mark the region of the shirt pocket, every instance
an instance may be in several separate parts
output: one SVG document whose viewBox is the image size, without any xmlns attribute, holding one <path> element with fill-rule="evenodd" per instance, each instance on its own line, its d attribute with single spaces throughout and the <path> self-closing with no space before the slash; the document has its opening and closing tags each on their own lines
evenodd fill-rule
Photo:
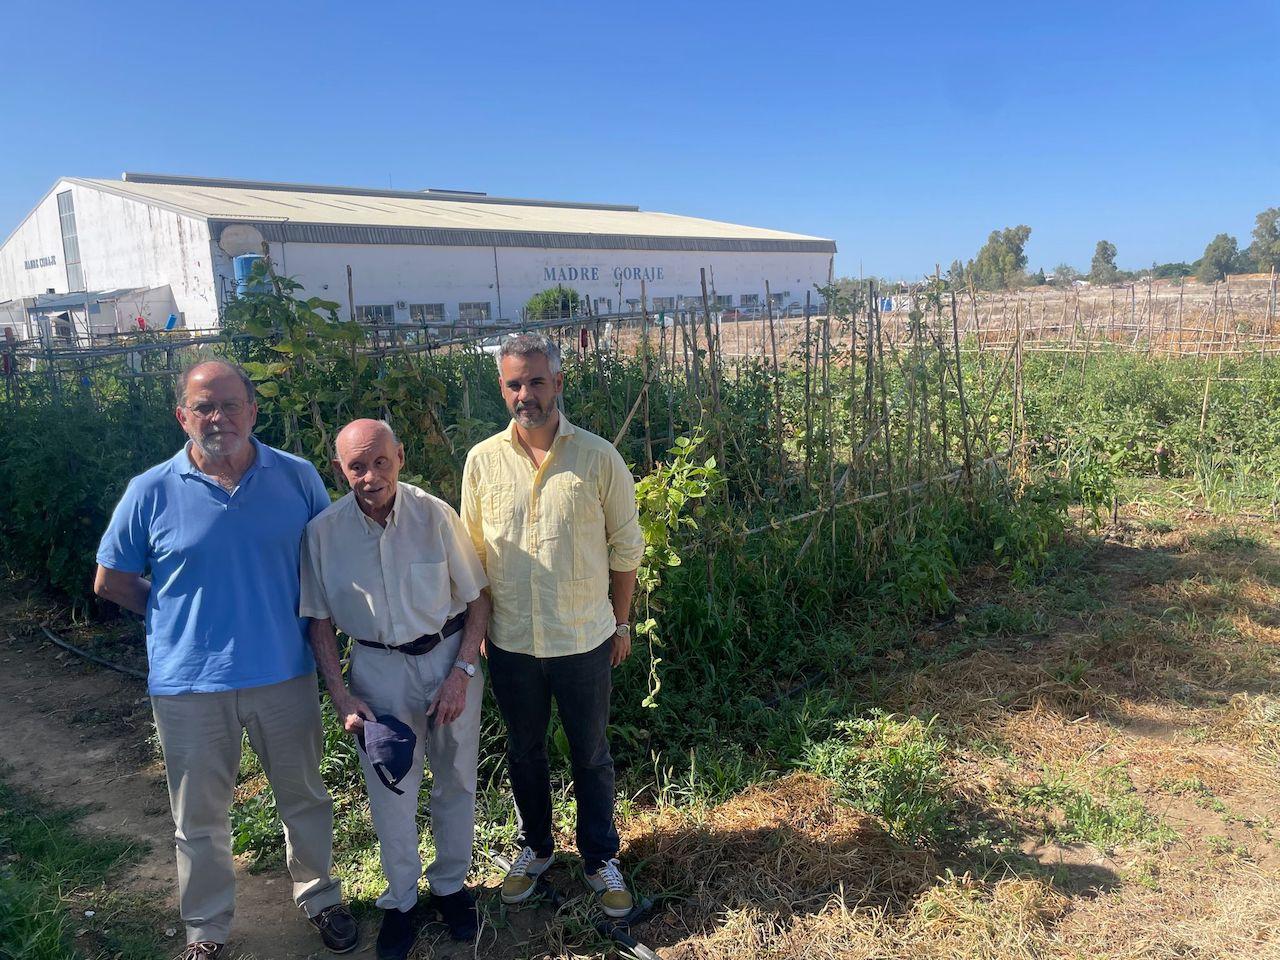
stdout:
<svg viewBox="0 0 1280 960">
<path fill-rule="evenodd" d="M 451 599 L 451 587 L 447 561 L 409 563 L 409 575 L 403 600 L 410 613 L 419 619 L 433 622 L 438 619 L 441 627 L 448 616 Z"/>
<path fill-rule="evenodd" d="M 485 484 L 481 492 L 482 504 L 482 530 L 485 543 L 485 562 L 486 574 L 491 581 L 505 579 L 506 555 L 519 548 L 521 539 L 517 527 L 514 483 L 507 481 L 490 481 Z"/>
</svg>

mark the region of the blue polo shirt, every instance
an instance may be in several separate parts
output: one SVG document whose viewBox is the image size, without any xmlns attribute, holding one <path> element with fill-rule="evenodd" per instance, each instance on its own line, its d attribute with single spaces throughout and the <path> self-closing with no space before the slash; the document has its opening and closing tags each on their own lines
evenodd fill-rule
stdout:
<svg viewBox="0 0 1280 960">
<path fill-rule="evenodd" d="M 96 562 L 110 569 L 140 574 L 150 571 L 152 586 L 147 605 L 146 626 L 150 694 L 159 695 L 223 691 L 279 683 L 315 670 L 303 619 L 298 618 L 300 546 L 307 522 L 330 504 L 327 491 L 316 469 L 307 461 L 253 440 L 257 457 L 232 494 L 195 468 L 186 449 L 131 480 L 100 543 Z"/>
</svg>

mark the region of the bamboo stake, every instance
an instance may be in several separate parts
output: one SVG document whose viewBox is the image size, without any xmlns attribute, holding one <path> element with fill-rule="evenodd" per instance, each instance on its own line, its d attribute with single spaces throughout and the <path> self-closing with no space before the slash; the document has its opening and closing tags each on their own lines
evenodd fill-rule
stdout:
<svg viewBox="0 0 1280 960">
<path fill-rule="evenodd" d="M 784 465 L 783 426 L 780 372 L 779 368 L 777 339 L 773 314 L 773 304 L 769 282 L 766 280 L 766 306 L 772 355 L 772 370 L 775 416 L 774 423 L 776 437 L 777 483 L 780 490 L 784 480 Z"/>
<path fill-rule="evenodd" d="M 812 407 L 812 352 L 811 335 L 810 294 L 806 292 L 804 315 L 804 340 L 803 345 L 805 353 L 804 401 L 805 421 L 805 452 L 804 475 L 806 486 L 812 489 L 812 432 L 813 428 Z"/>
<path fill-rule="evenodd" d="M 648 325 L 648 311 L 646 281 L 641 278 L 641 334 L 643 355 L 642 368 L 644 387 L 641 392 L 644 401 L 642 415 L 645 445 L 646 472 L 652 472 L 654 464 L 650 418 L 650 408 L 648 390 L 651 376 L 650 367 L 650 351 Z"/>
<path fill-rule="evenodd" d="M 723 470 L 728 464 L 725 455 L 724 428 L 720 400 L 720 373 L 717 355 L 718 336 L 713 339 L 710 316 L 705 268 L 701 268 L 701 288 L 708 347 L 708 358 L 712 405 L 715 419 L 716 443 L 718 463 Z"/>
</svg>

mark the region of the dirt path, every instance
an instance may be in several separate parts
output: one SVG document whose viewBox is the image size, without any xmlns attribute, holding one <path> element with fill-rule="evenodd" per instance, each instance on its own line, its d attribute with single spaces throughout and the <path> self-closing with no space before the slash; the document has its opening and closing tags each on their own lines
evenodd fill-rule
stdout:
<svg viewBox="0 0 1280 960">
<path fill-rule="evenodd" d="M 0 760 L 11 783 L 62 805 L 84 805 L 91 810 L 80 822 L 88 828 L 137 839 L 148 845 L 150 850 L 132 872 L 127 884 L 162 905 L 176 956 L 183 944 L 182 927 L 177 914 L 172 822 L 162 770 L 150 747 L 150 710 L 144 684 L 127 676 L 100 669 L 35 638 L 29 598 L 6 597 L 0 608 L 0 730 Z M 282 960 L 330 956 L 291 901 L 289 876 L 280 868 L 256 873 L 238 869 L 237 916 L 231 942 L 245 959 Z M 373 956 L 371 949 L 347 956 Z"/>
</svg>

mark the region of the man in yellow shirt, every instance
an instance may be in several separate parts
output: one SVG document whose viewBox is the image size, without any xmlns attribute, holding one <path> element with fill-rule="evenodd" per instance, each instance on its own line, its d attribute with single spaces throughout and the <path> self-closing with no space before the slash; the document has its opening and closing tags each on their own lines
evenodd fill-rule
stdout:
<svg viewBox="0 0 1280 960">
<path fill-rule="evenodd" d="M 557 705 L 570 749 L 577 818 L 576 840 L 588 883 L 598 893 L 607 916 L 625 917 L 634 906 L 617 860 L 619 841 L 614 822 L 614 770 L 607 737 L 612 669 L 629 657 L 631 646 L 629 610 L 645 542 L 638 521 L 633 476 L 611 443 L 571 424 L 557 408 L 564 385 L 558 346 L 542 335 L 521 334 L 504 341 L 497 356 L 502 395 L 513 418 L 507 429 L 475 446 L 468 454 L 463 479 L 462 518 L 488 576 L 492 607 L 487 646 L 490 680 L 508 731 L 507 753 L 517 814 L 521 850 L 503 882 L 502 900 L 513 905 L 532 895 L 537 877 L 551 865 L 554 853 L 550 780 L 546 744 L 552 699 Z"/>
</svg>

